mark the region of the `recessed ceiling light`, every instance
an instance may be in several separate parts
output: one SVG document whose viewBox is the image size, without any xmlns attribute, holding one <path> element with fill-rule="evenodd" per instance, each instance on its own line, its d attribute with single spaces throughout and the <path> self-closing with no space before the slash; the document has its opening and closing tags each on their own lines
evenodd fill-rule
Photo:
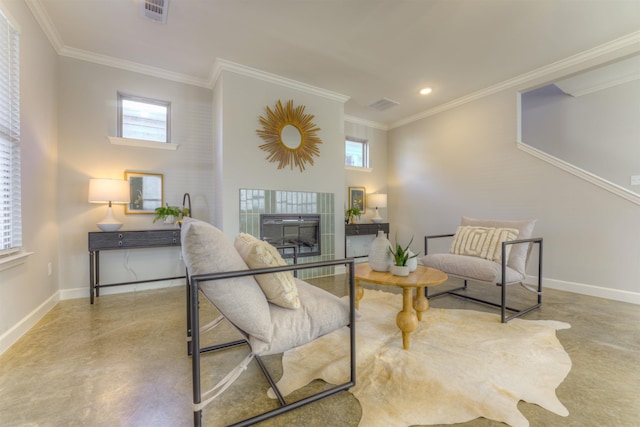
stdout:
<svg viewBox="0 0 640 427">
<path fill-rule="evenodd" d="M 422 89 L 421 89 L 419 93 L 423 95 L 431 94 L 432 90 L 431 88 L 424 88 Z"/>
</svg>

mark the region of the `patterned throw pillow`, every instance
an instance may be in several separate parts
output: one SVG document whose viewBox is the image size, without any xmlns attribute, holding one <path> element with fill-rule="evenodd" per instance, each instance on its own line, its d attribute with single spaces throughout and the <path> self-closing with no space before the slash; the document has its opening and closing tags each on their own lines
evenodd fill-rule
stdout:
<svg viewBox="0 0 640 427">
<path fill-rule="evenodd" d="M 269 302 L 285 308 L 296 309 L 300 307 L 300 301 L 295 280 L 291 272 L 280 272 L 276 273 L 255 275 L 257 281 Z M 268 243 L 260 240 L 251 235 L 245 233 L 241 233 L 236 237 L 234 246 L 250 269 L 264 268 L 287 265 L 277 249 Z"/>
<path fill-rule="evenodd" d="M 511 228 L 496 228 L 472 226 L 458 226 L 450 249 L 450 253 L 454 254 L 481 257 L 499 263 L 502 261 L 502 251 L 501 246 L 503 242 L 514 240 L 518 237 L 519 230 Z M 507 245 L 506 250 L 506 255 L 508 259 L 511 248 L 511 245 Z"/>
</svg>

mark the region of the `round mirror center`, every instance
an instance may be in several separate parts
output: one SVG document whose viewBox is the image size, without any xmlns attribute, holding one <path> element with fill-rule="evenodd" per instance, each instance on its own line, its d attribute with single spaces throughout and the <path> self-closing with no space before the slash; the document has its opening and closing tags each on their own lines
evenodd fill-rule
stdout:
<svg viewBox="0 0 640 427">
<path fill-rule="evenodd" d="M 292 149 L 297 149 L 301 144 L 302 140 L 302 136 L 298 128 L 292 125 L 287 125 L 282 128 L 280 136 L 281 137 L 281 141 L 287 148 Z"/>
</svg>

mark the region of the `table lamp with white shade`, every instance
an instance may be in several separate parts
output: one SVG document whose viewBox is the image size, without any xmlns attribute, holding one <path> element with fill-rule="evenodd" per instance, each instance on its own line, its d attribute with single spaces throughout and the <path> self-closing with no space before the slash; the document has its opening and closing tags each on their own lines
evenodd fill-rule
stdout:
<svg viewBox="0 0 640 427">
<path fill-rule="evenodd" d="M 88 201 L 91 203 L 108 203 L 108 209 L 106 217 L 96 225 L 103 231 L 117 231 L 123 224 L 118 222 L 113 215 L 112 208 L 113 203 L 123 204 L 130 203 L 130 189 L 129 182 L 125 180 L 113 179 L 91 179 L 89 185 L 89 194 Z"/>
<path fill-rule="evenodd" d="M 383 218 L 379 214 L 378 208 L 387 208 L 387 194 L 375 193 L 367 195 L 367 206 L 371 208 L 375 208 L 375 216 L 370 220 L 374 223 L 379 223 L 383 222 Z"/>
</svg>

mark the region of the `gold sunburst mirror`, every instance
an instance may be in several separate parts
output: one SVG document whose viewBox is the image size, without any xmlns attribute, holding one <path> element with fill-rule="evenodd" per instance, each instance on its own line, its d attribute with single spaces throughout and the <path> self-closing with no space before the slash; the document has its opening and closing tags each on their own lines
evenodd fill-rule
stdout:
<svg viewBox="0 0 640 427">
<path fill-rule="evenodd" d="M 278 170 L 288 166 L 292 169 L 297 166 L 303 172 L 307 163 L 314 165 L 314 156 L 319 156 L 320 152 L 318 145 L 323 143 L 316 133 L 321 129 L 312 122 L 314 115 L 304 113 L 305 106 L 294 107 L 293 100 L 289 100 L 284 107 L 279 99 L 272 110 L 268 105 L 266 109 L 266 117 L 259 116 L 259 121 L 263 128 L 255 131 L 266 142 L 258 147 L 269 153 L 267 160 L 278 163 Z"/>
</svg>

